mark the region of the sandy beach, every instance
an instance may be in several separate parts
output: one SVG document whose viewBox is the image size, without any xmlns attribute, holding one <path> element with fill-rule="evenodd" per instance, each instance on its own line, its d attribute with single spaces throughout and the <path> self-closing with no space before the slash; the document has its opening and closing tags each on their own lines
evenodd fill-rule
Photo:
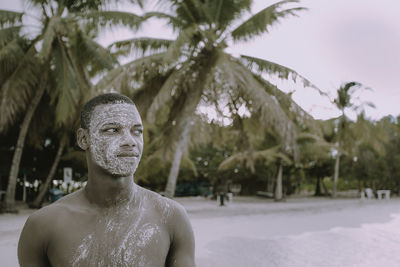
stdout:
<svg viewBox="0 0 400 267">
<path fill-rule="evenodd" d="M 216 201 L 200 198 L 181 198 L 175 199 L 186 208 L 192 224 L 196 240 L 196 263 L 198 267 L 217 266 L 399 266 L 400 258 L 400 198 L 394 198 L 387 200 L 333 199 L 325 198 L 290 198 L 285 202 L 274 202 L 268 199 L 252 197 L 237 197 L 225 207 L 219 207 Z M 33 210 L 22 209 L 18 215 L 10 214 L 0 215 L 0 266 L 10 267 L 17 266 L 16 250 L 19 234 L 26 219 Z"/>
</svg>

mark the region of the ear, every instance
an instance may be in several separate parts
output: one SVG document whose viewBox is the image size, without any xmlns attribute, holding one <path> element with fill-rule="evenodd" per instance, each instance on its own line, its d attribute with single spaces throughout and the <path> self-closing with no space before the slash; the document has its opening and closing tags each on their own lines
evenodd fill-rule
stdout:
<svg viewBox="0 0 400 267">
<path fill-rule="evenodd" d="M 84 128 L 79 128 L 76 133 L 77 143 L 78 145 L 81 149 L 86 151 L 89 147 L 89 141 L 88 130 L 82 129 Z"/>
</svg>

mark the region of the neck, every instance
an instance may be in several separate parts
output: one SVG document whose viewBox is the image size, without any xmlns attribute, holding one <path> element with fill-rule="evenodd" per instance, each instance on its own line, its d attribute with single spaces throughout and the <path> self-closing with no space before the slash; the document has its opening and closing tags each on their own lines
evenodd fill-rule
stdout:
<svg viewBox="0 0 400 267">
<path fill-rule="evenodd" d="M 135 199 L 137 188 L 137 186 L 134 182 L 133 178 L 133 174 L 129 176 L 125 177 L 111 177 L 113 176 L 97 173 L 93 173 L 89 171 L 89 175 L 87 184 L 85 187 L 85 194 L 89 202 L 101 208 L 106 208 L 118 206 L 122 206 L 126 205 L 130 203 Z"/>
</svg>

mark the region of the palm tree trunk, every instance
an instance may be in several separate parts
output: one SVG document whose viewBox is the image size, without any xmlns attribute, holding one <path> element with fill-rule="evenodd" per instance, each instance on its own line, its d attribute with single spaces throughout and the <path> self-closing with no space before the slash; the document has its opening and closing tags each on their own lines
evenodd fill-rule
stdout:
<svg viewBox="0 0 400 267">
<path fill-rule="evenodd" d="M 184 130 L 183 130 L 181 138 L 174 152 L 174 155 L 172 163 L 170 170 L 166 187 L 165 191 L 165 195 L 170 198 L 173 198 L 175 193 L 176 184 L 179 172 L 179 170 L 183 153 L 186 149 L 188 144 L 190 129 L 190 123 L 188 123 Z"/>
<path fill-rule="evenodd" d="M 19 170 L 19 167 L 22 155 L 26 137 L 28 129 L 34 113 L 45 91 L 48 78 L 49 70 L 46 63 L 45 65 L 45 71 L 41 79 L 38 90 L 36 92 L 27 110 L 19 132 L 18 138 L 15 150 L 13 157 L 12 164 L 9 176 L 8 183 L 5 200 L 3 208 L 5 212 L 16 212 L 15 203 L 15 195 L 16 183 Z"/>
<path fill-rule="evenodd" d="M 283 168 L 282 163 L 279 163 L 279 167 L 278 171 L 275 193 L 275 201 L 281 201 L 282 199 L 283 194 L 282 191 L 282 176 Z"/>
<path fill-rule="evenodd" d="M 321 187 L 321 180 L 320 176 L 317 176 L 317 180 L 315 192 L 314 196 L 322 196 Z"/>
<path fill-rule="evenodd" d="M 49 173 L 46 179 L 44 184 L 41 186 L 39 194 L 37 196 L 31 205 L 32 208 L 41 208 L 43 201 L 45 196 L 48 191 L 49 186 L 55 174 L 64 149 L 67 143 L 68 137 L 66 133 L 64 133 L 60 141 L 58 149 L 56 155 Z"/>
<path fill-rule="evenodd" d="M 209 70 L 214 66 L 216 57 L 213 55 L 207 55 L 204 59 L 204 61 L 202 61 L 194 68 L 197 69 L 198 76 L 193 84 L 186 89 L 187 91 L 185 102 L 188 101 L 184 106 L 184 108 L 180 111 L 180 115 L 176 121 L 176 129 L 183 129 L 177 136 L 178 144 L 175 149 L 174 153 L 173 160 L 168 179 L 165 191 L 166 196 L 170 198 L 174 196 L 177 178 L 178 176 L 182 156 L 187 147 L 189 141 L 191 125 L 192 125 L 192 119 L 202 95 L 202 86 L 206 78 L 209 74 Z"/>
<path fill-rule="evenodd" d="M 330 194 L 329 190 L 328 189 L 324 182 L 324 178 L 321 178 L 321 182 L 322 188 L 324 193 L 323 194 L 327 196 L 331 195 Z"/>
<path fill-rule="evenodd" d="M 342 144 L 344 134 L 345 118 L 344 108 L 342 108 L 341 111 L 342 114 L 339 121 L 338 132 L 338 140 L 337 153 L 335 161 L 334 175 L 333 188 L 332 197 L 336 199 L 337 193 L 337 187 L 339 175 L 340 160 Z"/>
<path fill-rule="evenodd" d="M 338 151 L 335 162 L 334 175 L 333 188 L 332 197 L 335 198 L 337 194 L 337 187 L 339 174 L 340 156 L 340 152 Z"/>
</svg>

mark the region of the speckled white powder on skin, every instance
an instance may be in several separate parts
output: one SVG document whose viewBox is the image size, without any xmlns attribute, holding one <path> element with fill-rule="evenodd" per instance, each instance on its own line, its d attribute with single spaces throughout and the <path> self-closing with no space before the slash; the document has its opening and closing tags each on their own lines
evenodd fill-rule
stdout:
<svg viewBox="0 0 400 267">
<path fill-rule="evenodd" d="M 140 247 L 145 247 L 148 243 L 154 234 L 159 231 L 159 227 L 157 225 L 149 224 L 151 223 L 146 223 L 141 227 L 141 231 L 139 234 L 139 236 L 137 244 Z"/>
<path fill-rule="evenodd" d="M 89 134 L 90 144 L 89 151 L 94 161 L 101 167 L 113 175 L 120 176 L 128 176 L 134 173 L 139 163 L 143 147 L 143 137 L 139 130 L 132 127 L 142 124 L 139 113 L 134 105 L 124 103 L 122 104 L 100 105 L 95 108 L 92 114 L 89 129 Z M 109 125 L 114 125 L 118 126 L 118 132 L 114 133 Z M 128 153 L 135 156 L 129 157 L 118 156 L 122 153 Z"/>
<path fill-rule="evenodd" d="M 84 238 L 84 239 L 82 243 L 77 249 L 75 256 L 73 259 L 72 266 L 76 266 L 80 261 L 85 259 L 88 255 L 89 251 L 89 247 L 91 247 L 87 245 L 90 244 L 93 236 L 92 234 L 91 234 Z"/>
<path fill-rule="evenodd" d="M 127 208 L 110 208 L 99 214 L 97 224 L 93 229 L 97 229 L 87 237 L 83 239 L 82 243 L 77 249 L 72 261 L 72 266 L 110 266 L 155 266 L 153 261 L 154 255 L 150 258 L 146 257 L 145 251 L 149 249 L 150 244 L 158 244 L 157 236 L 162 232 L 160 228 L 156 223 L 146 222 L 145 210 L 144 203 L 150 200 L 146 197 L 142 196 L 138 203 L 134 201 L 127 205 Z"/>
</svg>

